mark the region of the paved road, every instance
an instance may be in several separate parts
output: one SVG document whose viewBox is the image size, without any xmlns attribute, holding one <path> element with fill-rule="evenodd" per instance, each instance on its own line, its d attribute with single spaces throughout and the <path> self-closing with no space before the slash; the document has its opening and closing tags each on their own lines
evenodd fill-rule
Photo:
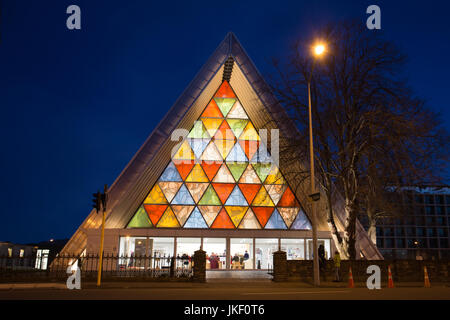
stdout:
<svg viewBox="0 0 450 320">
<path fill-rule="evenodd" d="M 64 284 L 55 284 L 54 288 L 34 286 L 35 287 L 8 289 L 0 287 L 0 300 L 19 299 L 125 299 L 176 300 L 197 300 L 195 299 L 206 300 L 212 299 L 216 300 L 288 300 L 321 299 L 346 300 L 350 299 L 363 300 L 427 299 L 436 300 L 450 300 L 450 287 L 443 284 L 437 284 L 430 288 L 419 287 L 420 284 L 412 284 L 408 287 L 397 287 L 392 289 L 384 288 L 380 290 L 369 290 L 363 287 L 351 289 L 336 285 L 335 287 L 317 288 L 302 284 L 292 283 L 274 283 L 269 281 L 247 282 L 231 281 L 229 282 L 210 282 L 205 284 L 185 283 L 105 283 L 103 288 L 97 289 L 94 284 L 90 283 L 85 284 L 82 290 L 72 290 L 64 289 Z"/>
</svg>

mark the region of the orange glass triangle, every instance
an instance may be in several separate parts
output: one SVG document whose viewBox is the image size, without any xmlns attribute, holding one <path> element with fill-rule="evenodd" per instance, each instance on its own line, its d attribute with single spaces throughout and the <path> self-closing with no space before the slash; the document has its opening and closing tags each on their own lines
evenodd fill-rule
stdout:
<svg viewBox="0 0 450 320">
<path fill-rule="evenodd" d="M 220 212 L 211 226 L 211 228 L 224 229 L 234 229 L 235 227 L 231 219 L 223 207 Z"/>
<path fill-rule="evenodd" d="M 217 104 L 214 100 L 211 100 L 207 107 L 202 114 L 201 117 L 222 118 L 223 118 L 223 116 Z"/>
<path fill-rule="evenodd" d="M 178 171 L 183 181 L 184 180 L 185 180 L 194 166 L 195 164 L 193 160 L 192 161 L 188 160 L 173 160 L 174 164 Z"/>
<path fill-rule="evenodd" d="M 274 210 L 274 207 L 252 207 L 252 209 L 258 220 L 263 228 L 265 226 L 271 215 Z"/>
<path fill-rule="evenodd" d="M 156 225 L 159 220 L 164 212 L 168 206 L 169 205 L 148 205 L 144 204 L 144 207 L 153 225 Z"/>
<path fill-rule="evenodd" d="M 229 83 L 225 79 L 221 85 L 214 97 L 227 98 L 236 98 L 236 97 Z"/>
<path fill-rule="evenodd" d="M 287 187 L 287 188 L 279 202 L 278 202 L 277 206 L 284 207 L 298 207 L 299 205 L 298 201 L 296 200 L 295 196 L 289 187 Z"/>
<path fill-rule="evenodd" d="M 239 143 L 244 151 L 248 159 L 252 159 L 253 155 L 257 152 L 259 145 L 259 141 L 255 140 L 239 140 Z"/>
<path fill-rule="evenodd" d="M 223 204 L 224 204 L 233 190 L 235 185 L 236 184 L 224 183 L 212 183 L 213 186 L 222 203 Z"/>
<path fill-rule="evenodd" d="M 255 196 L 260 189 L 261 185 L 259 184 L 238 184 L 239 187 L 248 203 L 252 203 L 253 200 Z"/>
</svg>

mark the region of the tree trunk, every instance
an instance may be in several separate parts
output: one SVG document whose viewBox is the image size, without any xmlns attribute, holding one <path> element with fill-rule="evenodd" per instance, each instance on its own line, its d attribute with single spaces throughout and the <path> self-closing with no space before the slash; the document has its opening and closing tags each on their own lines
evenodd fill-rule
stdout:
<svg viewBox="0 0 450 320">
<path fill-rule="evenodd" d="M 334 218 L 333 211 L 332 203 L 331 188 L 328 188 L 326 192 L 327 198 L 327 203 L 328 207 L 327 214 L 327 221 L 329 229 L 331 233 L 332 238 L 335 244 L 337 249 L 339 252 L 342 259 L 348 259 L 348 253 L 345 249 L 343 245 L 343 240 L 337 229 Z M 333 253 L 330 254 L 333 256 Z"/>
<path fill-rule="evenodd" d="M 349 258 L 353 260 L 356 259 L 356 214 L 355 205 L 354 201 L 350 201 L 349 199 L 345 199 L 345 211 L 346 215 L 345 230 L 344 237 L 343 246 L 348 254 Z"/>
<path fill-rule="evenodd" d="M 376 246 L 376 220 L 372 211 L 368 205 L 367 214 L 367 216 L 369 221 L 368 234 L 369 237 Z"/>
</svg>

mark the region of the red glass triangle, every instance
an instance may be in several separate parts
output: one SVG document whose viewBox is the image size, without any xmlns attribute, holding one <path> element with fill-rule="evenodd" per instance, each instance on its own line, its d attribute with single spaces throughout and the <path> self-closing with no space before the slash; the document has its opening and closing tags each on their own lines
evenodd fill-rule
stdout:
<svg viewBox="0 0 450 320">
<path fill-rule="evenodd" d="M 222 203 L 223 204 L 224 204 L 233 190 L 235 185 L 236 184 L 224 183 L 212 183 L 213 186 Z"/>
<path fill-rule="evenodd" d="M 274 210 L 274 207 L 252 207 L 252 209 L 255 215 L 263 228 L 264 228 L 271 215 Z"/>
<path fill-rule="evenodd" d="M 164 212 L 168 206 L 169 205 L 150 205 L 144 204 L 144 207 L 153 225 L 156 225 L 159 220 Z"/>
<path fill-rule="evenodd" d="M 205 110 L 200 117 L 224 118 L 219 108 L 214 100 L 211 100 L 211 101 L 208 105 Z"/>
<path fill-rule="evenodd" d="M 221 85 L 214 97 L 227 98 L 236 98 L 236 97 L 229 83 L 225 79 Z"/>
<path fill-rule="evenodd" d="M 174 164 L 178 171 L 183 181 L 184 180 L 185 180 L 194 166 L 195 164 L 193 160 L 173 160 Z"/>
<path fill-rule="evenodd" d="M 252 203 L 253 200 L 257 193 L 261 187 L 261 185 L 259 184 L 238 184 L 239 187 L 248 203 Z"/>
<path fill-rule="evenodd" d="M 205 173 L 209 179 L 211 182 L 222 164 L 222 162 L 207 162 L 203 161 L 201 165 Z"/>
<path fill-rule="evenodd" d="M 298 207 L 299 205 L 298 201 L 296 200 L 295 196 L 289 187 L 287 187 L 286 190 L 277 205 L 277 206 L 282 207 Z"/>
<path fill-rule="evenodd" d="M 223 207 L 220 212 L 211 226 L 211 228 L 224 229 L 234 229 L 235 227 L 233 223 L 227 213 Z"/>
</svg>

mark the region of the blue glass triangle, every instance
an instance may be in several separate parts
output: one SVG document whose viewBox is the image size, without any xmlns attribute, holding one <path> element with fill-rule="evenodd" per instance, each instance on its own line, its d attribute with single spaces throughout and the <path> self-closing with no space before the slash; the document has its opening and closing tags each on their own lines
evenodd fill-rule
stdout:
<svg viewBox="0 0 450 320">
<path fill-rule="evenodd" d="M 263 143 L 261 143 L 258 149 L 258 150 L 253 156 L 250 162 L 253 163 L 273 163 L 273 160 L 268 152 L 267 148 L 265 147 Z"/>
<path fill-rule="evenodd" d="M 312 230 L 312 226 L 308 218 L 303 211 L 304 210 L 300 210 L 294 222 L 292 223 L 291 228 L 291 229 L 298 230 Z"/>
<path fill-rule="evenodd" d="M 248 204 L 246 200 L 238 186 L 236 185 L 232 192 L 228 198 L 225 204 L 226 205 L 245 206 L 249 205 Z"/>
<path fill-rule="evenodd" d="M 180 182 L 182 181 L 181 177 L 178 172 L 173 162 L 171 162 L 167 167 L 161 176 L 159 180 L 160 181 L 173 181 Z"/>
<path fill-rule="evenodd" d="M 193 211 L 190 216 L 186 222 L 184 226 L 184 228 L 208 228 L 208 227 L 200 212 L 197 207 L 193 210 Z"/>
<path fill-rule="evenodd" d="M 265 227 L 265 229 L 287 229 L 286 225 L 285 225 L 284 221 L 279 213 L 277 209 L 275 209 Z"/>
<path fill-rule="evenodd" d="M 201 158 L 200 157 L 207 146 L 210 140 L 211 139 L 187 139 L 194 153 L 197 158 Z"/>
<path fill-rule="evenodd" d="M 242 149 L 239 143 L 235 143 L 234 147 L 232 149 L 229 153 L 226 159 L 227 162 L 244 162 L 248 161 L 247 157 L 246 157 L 245 153 Z"/>
<path fill-rule="evenodd" d="M 176 195 L 172 201 L 172 205 L 173 204 L 191 205 L 195 204 L 188 190 L 184 184 L 183 184 Z"/>
</svg>

